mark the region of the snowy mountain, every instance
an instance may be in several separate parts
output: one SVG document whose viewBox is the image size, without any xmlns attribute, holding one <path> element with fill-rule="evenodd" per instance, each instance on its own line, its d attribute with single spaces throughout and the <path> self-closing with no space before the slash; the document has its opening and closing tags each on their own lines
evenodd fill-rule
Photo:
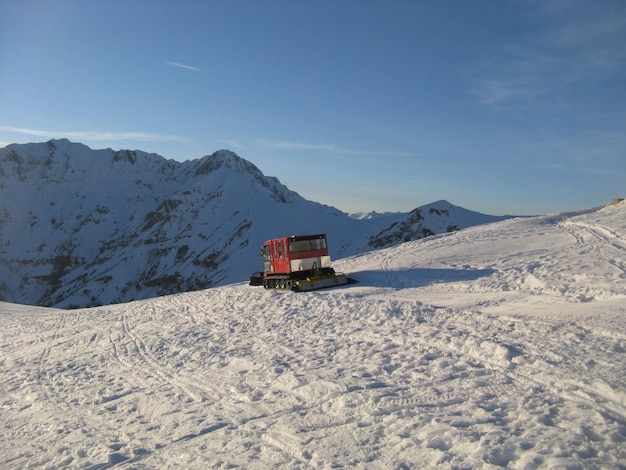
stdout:
<svg viewBox="0 0 626 470">
<path fill-rule="evenodd" d="M 600 209 L 578 213 L 513 219 L 422 239 L 337 260 L 337 266 L 359 281 L 356 285 L 305 293 L 270 291 L 240 283 L 189 293 L 96 308 L 67 311 L 0 303 L 0 398 L 3 445 L 1 469 L 44 468 L 195 469 L 218 468 L 500 469 L 624 469 L 626 454 L 626 201 Z"/>
<path fill-rule="evenodd" d="M 408 214 L 403 216 L 402 220 L 393 223 L 370 238 L 367 246 L 372 249 L 387 247 L 400 243 L 415 240 L 442 233 L 448 233 L 472 226 L 494 222 L 510 218 L 506 216 L 498 217 L 482 214 L 455 206 L 444 200 L 441 200 L 415 209 Z"/>
<path fill-rule="evenodd" d="M 374 211 L 370 212 L 362 212 L 354 213 L 350 214 L 350 217 L 357 220 L 370 219 L 395 215 L 400 215 L 403 213 L 391 212 L 387 212 L 381 213 Z"/>
<path fill-rule="evenodd" d="M 260 269 L 259 246 L 267 239 L 288 235 L 324 232 L 328 234 L 333 258 L 341 257 L 430 235 L 501 219 L 467 211 L 443 201 L 417 209 L 409 214 L 392 214 L 358 221 L 337 209 L 306 200 L 280 183 L 278 179 L 263 175 L 257 167 L 229 151 L 223 150 L 199 159 L 181 163 L 139 151 L 94 150 L 67 140 L 53 140 L 46 143 L 11 145 L 0 151 L 0 299 L 35 305 L 65 307 L 95 306 L 199 289 L 241 281 Z"/>
</svg>

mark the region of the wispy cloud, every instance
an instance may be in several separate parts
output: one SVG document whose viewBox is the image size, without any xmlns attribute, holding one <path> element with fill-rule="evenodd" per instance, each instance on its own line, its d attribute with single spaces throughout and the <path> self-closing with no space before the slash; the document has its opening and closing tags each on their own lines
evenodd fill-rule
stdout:
<svg viewBox="0 0 626 470">
<path fill-rule="evenodd" d="M 502 76 L 491 76 L 493 77 L 483 79 L 477 86 L 468 91 L 469 93 L 477 97 L 481 103 L 490 105 L 531 98 L 539 92 L 532 84 L 523 82 L 518 78 L 510 78 Z"/>
<path fill-rule="evenodd" d="M 626 8 L 619 6 L 614 7 L 619 11 L 614 11 L 601 5 L 582 1 L 571 0 L 566 2 L 552 2 L 536 5 L 535 14 L 546 27 L 505 44 L 497 45 L 489 51 L 489 58 L 477 62 L 480 66 L 474 85 L 468 92 L 476 97 L 484 104 L 493 105 L 532 101 L 562 95 L 573 85 L 591 83 L 598 79 L 621 76 L 625 70 L 626 51 L 622 45 L 626 39 Z"/>
<path fill-rule="evenodd" d="M 188 65 L 173 61 L 165 61 L 165 64 L 169 66 L 175 67 L 187 70 L 197 71 L 201 71 L 203 70 L 199 68 L 194 66 Z"/>
<path fill-rule="evenodd" d="M 413 156 L 413 154 L 407 152 L 387 151 L 372 151 L 352 149 L 348 149 L 332 144 L 314 144 L 285 141 L 278 142 L 263 142 L 263 145 L 271 148 L 287 150 L 297 150 L 323 152 L 328 153 L 346 155 L 358 155 L 381 156 L 391 157 L 393 156 L 406 157 Z"/>
<path fill-rule="evenodd" d="M 265 144 L 269 147 L 280 149 L 296 150 L 300 150 L 323 151 L 333 153 L 344 153 L 339 148 L 334 145 L 330 144 L 313 144 L 301 143 L 285 141 L 279 142 L 266 142 Z"/>
<path fill-rule="evenodd" d="M 121 140 L 140 141 L 170 141 L 181 142 L 185 140 L 182 137 L 174 135 L 157 134 L 138 132 L 104 132 L 82 131 L 58 131 L 42 130 L 23 128 L 4 126 L 0 126 L 0 131 L 33 136 L 49 138 L 62 138 L 75 139 L 79 141 L 117 141 Z"/>
</svg>

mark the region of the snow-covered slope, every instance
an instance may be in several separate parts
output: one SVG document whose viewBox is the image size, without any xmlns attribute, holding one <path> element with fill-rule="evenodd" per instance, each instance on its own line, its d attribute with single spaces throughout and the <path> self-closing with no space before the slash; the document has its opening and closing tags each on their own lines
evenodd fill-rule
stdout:
<svg viewBox="0 0 626 470">
<path fill-rule="evenodd" d="M 265 240 L 286 235 L 324 232 L 328 234 L 333 256 L 339 257 L 420 237 L 425 233 L 401 222 L 410 215 L 400 214 L 359 221 L 334 208 L 306 200 L 284 186 L 275 178 L 266 176 L 253 164 L 228 151 L 220 151 L 197 160 L 180 163 L 139 151 L 95 150 L 62 139 L 45 143 L 7 146 L 0 153 L 0 300 L 57 307 L 100 305 L 198 289 L 241 281 L 260 268 L 259 247 Z M 427 233 L 438 233 L 451 223 L 461 228 L 496 219 L 481 215 L 458 220 L 443 213 L 454 207 L 441 200 L 439 215 L 427 221 L 434 228 Z M 370 237 L 383 232 L 386 238 L 376 237 L 375 244 Z"/>
<path fill-rule="evenodd" d="M 0 304 L 0 427 L 3 439 L 1 468 L 100 468 L 141 469 L 166 468 L 506 468 L 624 468 L 626 449 L 626 202 L 591 212 L 507 220 L 337 260 L 337 265 L 359 281 L 357 285 L 306 293 L 268 291 L 241 283 L 190 293 L 97 308 L 68 311 Z"/>
</svg>

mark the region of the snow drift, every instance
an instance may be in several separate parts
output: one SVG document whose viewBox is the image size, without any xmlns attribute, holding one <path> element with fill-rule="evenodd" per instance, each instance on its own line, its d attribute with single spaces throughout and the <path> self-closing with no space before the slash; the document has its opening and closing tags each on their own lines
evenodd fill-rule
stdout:
<svg viewBox="0 0 626 470">
<path fill-rule="evenodd" d="M 0 303 L 1 360 L 0 365 L 0 424 L 5 445 L 0 458 L 1 468 L 284 468 L 626 468 L 626 202 L 594 211 L 510 220 L 416 241 L 339 260 L 336 266 L 360 281 L 354 286 L 300 294 L 264 290 L 241 283 L 195 292 L 96 308 L 67 311 Z"/>
</svg>

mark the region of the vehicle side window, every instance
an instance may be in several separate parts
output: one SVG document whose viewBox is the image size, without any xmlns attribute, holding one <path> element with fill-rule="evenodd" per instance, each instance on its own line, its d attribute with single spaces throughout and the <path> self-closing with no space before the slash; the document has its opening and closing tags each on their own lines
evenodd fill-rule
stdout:
<svg viewBox="0 0 626 470">
<path fill-rule="evenodd" d="M 317 250 L 322 250 L 327 249 L 326 239 L 322 238 L 314 239 L 299 240 L 291 241 L 289 245 L 289 251 L 293 253 L 297 252 L 301 252 Z"/>
</svg>

